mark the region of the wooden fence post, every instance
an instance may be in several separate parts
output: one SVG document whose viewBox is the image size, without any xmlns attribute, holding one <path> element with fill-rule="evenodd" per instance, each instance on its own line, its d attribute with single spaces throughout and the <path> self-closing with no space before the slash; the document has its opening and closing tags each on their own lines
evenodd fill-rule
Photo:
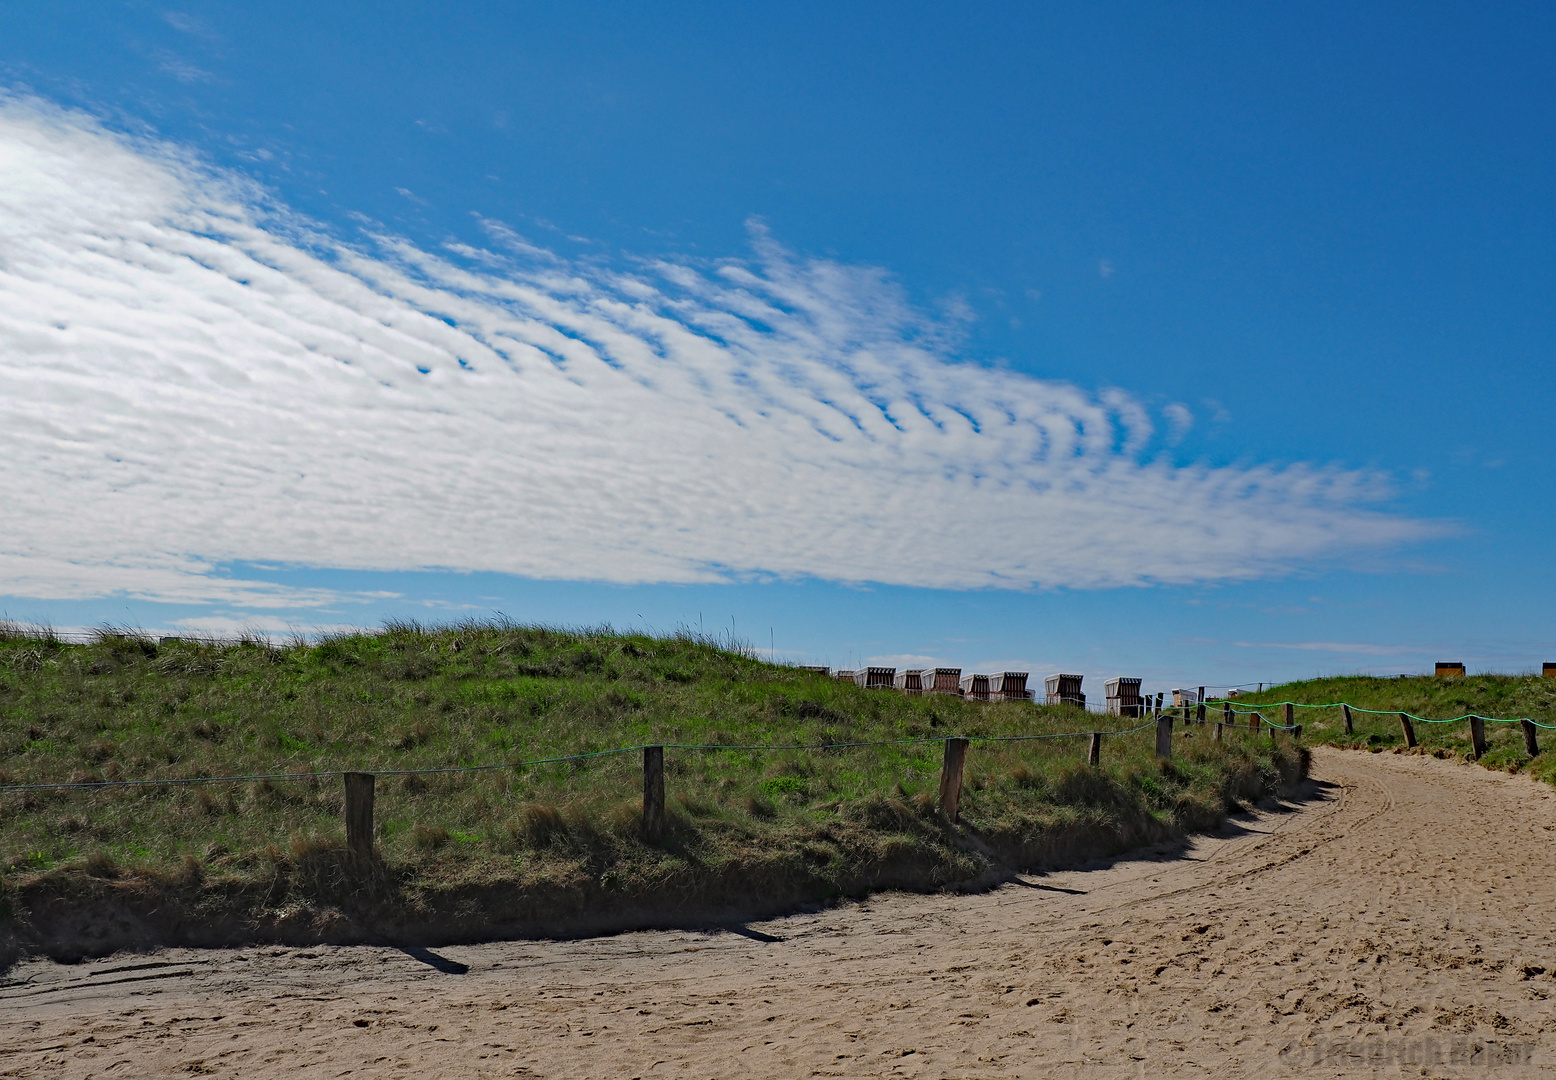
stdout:
<svg viewBox="0 0 1556 1080">
<path fill-rule="evenodd" d="M 1293 728 L 1295 723 L 1294 718 L 1294 705 L 1288 702 L 1284 704 L 1284 726 L 1288 729 Z"/>
<path fill-rule="evenodd" d="M 1156 756 L 1163 760 L 1170 760 L 1172 756 L 1172 734 L 1174 718 L 1170 712 L 1159 717 L 1157 721 L 1156 742 Z"/>
<path fill-rule="evenodd" d="M 1354 734 L 1353 721 L 1352 712 L 1348 704 L 1342 704 L 1342 711 L 1344 727 L 1344 731 L 1348 736 Z"/>
<path fill-rule="evenodd" d="M 363 859 L 370 859 L 373 851 L 375 780 L 374 773 L 348 772 L 344 774 L 345 800 L 345 821 L 347 848 L 351 854 Z"/>
<path fill-rule="evenodd" d="M 942 773 L 940 787 L 940 801 L 943 812 L 952 823 L 959 821 L 959 809 L 964 763 L 969 740 L 965 738 L 947 738 L 945 742 Z"/>
<path fill-rule="evenodd" d="M 1223 717 L 1222 722 L 1224 726 L 1231 727 L 1234 722 L 1232 706 L 1230 702 L 1223 702 Z"/>
<path fill-rule="evenodd" d="M 643 756 L 643 792 L 642 835 L 645 842 L 656 843 L 663 838 L 665 822 L 664 765 L 664 746 L 645 746 Z"/>
<path fill-rule="evenodd" d="M 1249 727 L 1256 730 L 1260 725 L 1262 718 L 1261 713 L 1252 710 L 1249 714 Z"/>
<path fill-rule="evenodd" d="M 1407 748 L 1413 748 L 1417 746 L 1417 741 L 1416 734 L 1408 714 L 1400 711 L 1399 716 L 1406 742 Z"/>
<path fill-rule="evenodd" d="M 1205 687 L 1202 686 L 1198 688 L 1196 719 L 1199 724 L 1204 724 L 1206 719 L 1205 692 Z"/>
<path fill-rule="evenodd" d="M 1526 751 L 1531 757 L 1536 756 L 1539 752 L 1535 726 L 1532 721 L 1525 719 L 1520 722 L 1525 742 Z"/>
<path fill-rule="evenodd" d="M 1095 767 L 1100 766 L 1100 756 L 1102 740 L 1102 732 L 1092 732 L 1088 752 L 1088 765 Z"/>
<path fill-rule="evenodd" d="M 1484 719 L 1478 716 L 1473 715 L 1469 716 L 1473 753 L 1476 761 L 1486 753 L 1487 748 Z"/>
<path fill-rule="evenodd" d="M 1213 728 L 1213 741 L 1219 742 L 1222 740 L 1223 730 L 1226 725 L 1218 721 Z"/>
</svg>

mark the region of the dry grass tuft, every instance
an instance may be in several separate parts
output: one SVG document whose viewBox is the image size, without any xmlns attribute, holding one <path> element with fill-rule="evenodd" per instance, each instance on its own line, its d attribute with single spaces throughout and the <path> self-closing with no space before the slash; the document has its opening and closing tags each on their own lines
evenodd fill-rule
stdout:
<svg viewBox="0 0 1556 1080">
<path fill-rule="evenodd" d="M 567 837 L 567 824 L 561 811 L 555 805 L 539 803 L 527 803 L 520 810 L 516 819 L 509 827 L 511 833 L 516 840 L 528 847 L 540 848 Z"/>
<path fill-rule="evenodd" d="M 417 848 L 426 851 L 434 850 L 443 847 L 448 844 L 450 837 L 449 831 L 442 827 L 417 823 L 412 826 L 413 842 Z"/>
<path fill-rule="evenodd" d="M 101 850 L 95 850 L 86 855 L 81 864 L 82 869 L 88 877 L 110 879 L 117 877 L 119 873 L 118 864 L 108 852 Z"/>
</svg>

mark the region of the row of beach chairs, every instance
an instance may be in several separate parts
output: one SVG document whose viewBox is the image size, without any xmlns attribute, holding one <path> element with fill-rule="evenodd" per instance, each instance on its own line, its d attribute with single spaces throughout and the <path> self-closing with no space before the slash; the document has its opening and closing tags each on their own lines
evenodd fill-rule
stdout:
<svg viewBox="0 0 1556 1080">
<path fill-rule="evenodd" d="M 1013 671 L 963 674 L 962 669 L 942 667 L 898 670 L 893 667 L 872 666 L 858 669 L 833 669 L 822 666 L 806 666 L 802 669 L 868 689 L 893 689 L 909 694 L 949 694 L 980 701 L 1036 701 L 1036 691 L 1027 689 L 1029 673 Z M 1114 715 L 1141 716 L 1147 707 L 1140 695 L 1141 678 L 1118 677 L 1105 682 L 1107 712 Z M 1084 708 L 1086 703 L 1081 675 L 1062 673 L 1044 678 L 1044 702 L 1049 705 L 1070 704 Z"/>
</svg>

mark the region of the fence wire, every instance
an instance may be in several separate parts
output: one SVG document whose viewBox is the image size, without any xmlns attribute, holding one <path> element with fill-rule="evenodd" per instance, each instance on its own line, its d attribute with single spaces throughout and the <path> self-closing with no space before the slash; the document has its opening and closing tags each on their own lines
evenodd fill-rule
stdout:
<svg viewBox="0 0 1556 1080">
<path fill-rule="evenodd" d="M 943 736 L 894 740 L 811 744 L 716 744 L 648 743 L 605 750 L 496 764 L 398 769 L 339 769 L 296 772 L 151 779 L 52 782 L 0 785 L 0 793 L 51 790 L 228 783 L 258 781 L 305 781 L 339 777 L 354 772 L 371 772 L 376 776 L 422 775 L 511 770 L 638 752 L 655 745 L 664 749 L 700 752 L 813 752 L 943 743 L 960 738 L 977 743 L 992 743 L 1090 737 L 1094 734 L 1113 737 L 1133 734 L 1155 725 L 1155 719 L 1133 728 L 1097 732 L 1087 731 L 1031 734 L 1010 736 Z"/>
<path fill-rule="evenodd" d="M 1259 709 L 1266 709 L 1290 705 L 1294 708 L 1315 709 L 1331 709 L 1348 708 L 1353 712 L 1377 715 L 1401 715 L 1423 723 L 1440 724 L 1454 723 L 1472 719 L 1478 719 L 1493 723 L 1529 723 L 1538 728 L 1556 731 L 1556 724 L 1545 724 L 1528 717 L 1501 718 L 1474 714 L 1465 714 L 1451 718 L 1435 719 L 1419 716 L 1404 710 L 1369 709 L 1342 702 L 1327 703 L 1263 702 L 1255 706 L 1239 707 L 1236 703 L 1224 701 L 1217 704 L 1231 706 L 1233 712 L 1242 714 L 1255 713 Z"/>
<path fill-rule="evenodd" d="M 427 775 L 512 770 L 639 752 L 653 745 L 666 749 L 696 752 L 815 752 L 943 743 L 960 738 L 972 743 L 1002 743 L 1101 736 L 1114 737 L 1131 735 L 1154 726 L 1162 715 L 1177 709 L 1192 709 L 1198 706 L 1162 706 L 1146 722 L 1131 728 L 1099 731 L 1081 731 L 1000 736 L 944 736 L 890 740 L 811 744 L 693 744 L 683 743 L 641 744 L 597 751 L 494 764 L 397 769 L 341 769 L 194 777 L 50 782 L 0 785 L 0 793 L 52 790 L 120 788 L 269 781 L 310 781 L 369 771 L 378 776 Z M 1496 718 L 1469 714 L 1447 719 L 1433 719 L 1398 710 L 1369 709 L 1340 702 L 1321 704 L 1290 702 L 1259 703 L 1258 707 L 1222 700 L 1222 712 L 1255 717 L 1261 725 L 1277 731 L 1296 731 L 1301 725 L 1276 724 L 1259 710 L 1291 705 L 1294 709 L 1346 708 L 1371 715 L 1402 715 L 1423 723 L 1448 724 L 1475 718 L 1495 723 L 1528 723 L 1545 730 L 1556 730 L 1556 724 L 1543 724 L 1530 718 Z"/>
</svg>

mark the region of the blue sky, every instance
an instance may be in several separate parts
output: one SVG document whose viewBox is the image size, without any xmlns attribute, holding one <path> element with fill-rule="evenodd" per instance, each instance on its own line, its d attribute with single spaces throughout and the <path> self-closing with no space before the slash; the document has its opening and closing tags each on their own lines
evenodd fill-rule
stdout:
<svg viewBox="0 0 1556 1080">
<path fill-rule="evenodd" d="M 1552 16 L 1536 7 L 1418 6 L 977 5 L 751 5 L 1 4 L 0 445 L 7 458 L 0 602 L 11 618 L 155 628 L 310 627 L 502 612 L 519 620 L 726 629 L 791 659 L 1142 674 L 1164 687 L 1468 661 L 1472 669 L 1524 670 L 1556 657 L 1547 557 L 1552 529 Z"/>
</svg>

